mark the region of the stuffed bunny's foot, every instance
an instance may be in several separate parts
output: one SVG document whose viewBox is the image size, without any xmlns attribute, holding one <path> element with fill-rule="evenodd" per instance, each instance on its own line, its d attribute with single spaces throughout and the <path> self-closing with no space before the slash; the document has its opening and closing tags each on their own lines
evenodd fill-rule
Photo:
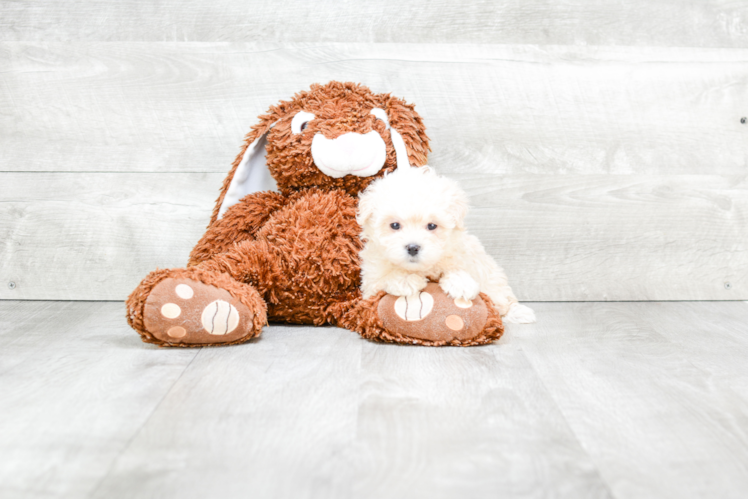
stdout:
<svg viewBox="0 0 748 500">
<path fill-rule="evenodd" d="M 466 346 L 487 344 L 499 338 L 503 333 L 503 327 L 499 313 L 485 294 L 480 294 L 471 300 L 463 298 L 452 299 L 437 283 L 429 283 L 424 290 L 409 296 L 399 296 L 389 295 L 382 292 L 371 298 L 363 301 L 349 313 L 341 326 L 357 331 L 365 338 L 389 342 L 435 346 L 451 345 L 456 346 Z"/>
<path fill-rule="evenodd" d="M 261 322 L 258 326 L 256 319 L 257 314 L 241 301 L 235 298 L 226 290 L 191 279 L 183 278 L 166 278 L 153 287 L 144 305 L 143 312 L 143 324 L 147 332 L 161 345 L 212 345 L 238 343 L 260 334 Z M 264 307 L 260 314 L 264 317 Z"/>
</svg>

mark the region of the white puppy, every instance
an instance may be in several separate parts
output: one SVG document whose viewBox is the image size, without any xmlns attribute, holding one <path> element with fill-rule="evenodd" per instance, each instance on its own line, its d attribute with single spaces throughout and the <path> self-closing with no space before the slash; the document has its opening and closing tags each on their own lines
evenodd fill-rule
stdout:
<svg viewBox="0 0 748 500">
<path fill-rule="evenodd" d="M 362 260 L 362 290 L 364 298 L 370 297 L 383 290 L 389 294 L 397 296 L 410 296 L 425 288 L 429 280 L 435 281 L 452 298 L 474 299 L 480 291 L 486 293 L 498 308 L 505 322 L 530 323 L 536 321 L 533 310 L 519 303 L 508 284 L 506 274 L 487 253 L 477 238 L 467 233 L 463 224 L 468 208 L 467 197 L 455 181 L 439 176 L 428 167 L 412 168 L 401 168 L 371 184 L 359 197 L 359 209 L 357 220 L 363 229 L 362 235 L 365 245 L 360 255 Z"/>
</svg>

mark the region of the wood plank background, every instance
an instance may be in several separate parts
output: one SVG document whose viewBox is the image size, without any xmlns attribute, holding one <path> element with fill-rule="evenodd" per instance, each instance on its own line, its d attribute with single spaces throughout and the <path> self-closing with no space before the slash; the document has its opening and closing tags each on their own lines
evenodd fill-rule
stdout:
<svg viewBox="0 0 748 500">
<path fill-rule="evenodd" d="M 239 1 L 233 0 L 165 0 L 161 1 L 133 0 L 118 2 L 70 0 L 63 3 L 53 0 L 5 0 L 0 5 L 0 41 L 221 41 L 334 42 L 474 43 L 720 47 L 748 47 L 748 8 L 743 0 L 630 0 L 622 3 L 605 0 L 475 0 L 468 2 L 437 0 L 354 2 L 287 0 L 281 3 L 268 0 Z"/>
<path fill-rule="evenodd" d="M 702 300 L 748 299 L 748 125 L 740 122 L 748 113 L 748 5 L 739 1 L 638 1 L 612 6 L 604 2 L 535 2 L 409 3 L 406 8 L 386 2 L 368 6 L 257 2 L 246 8 L 235 2 L 104 3 L 2 2 L 0 10 L 0 299 L 120 300 L 153 268 L 182 265 L 204 228 L 220 183 L 250 126 L 268 106 L 314 83 L 333 79 L 359 81 L 377 91 L 393 93 L 417 104 L 434 145 L 430 163 L 440 172 L 459 178 L 471 195 L 474 207 L 468 224 L 505 267 L 521 300 Z"/>
</svg>

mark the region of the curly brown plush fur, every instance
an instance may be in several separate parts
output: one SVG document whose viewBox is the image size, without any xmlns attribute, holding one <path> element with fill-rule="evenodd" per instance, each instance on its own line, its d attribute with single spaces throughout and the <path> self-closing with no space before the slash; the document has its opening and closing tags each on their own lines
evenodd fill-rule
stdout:
<svg viewBox="0 0 748 500">
<path fill-rule="evenodd" d="M 353 83 L 330 82 L 326 85 L 312 85 L 310 90 L 297 93 L 292 100 L 282 102 L 270 108 L 267 114 L 260 116 L 260 121 L 246 137 L 244 146 L 235 160 L 222 188 L 211 218 L 211 225 L 216 221 L 219 209 L 236 170 L 247 148 L 260 135 L 268 132 L 267 164 L 280 192 L 287 195 L 304 188 L 315 187 L 326 189 L 338 188 L 355 197 L 375 179 L 396 168 L 397 162 L 390 132 L 381 120 L 370 114 L 372 108 L 381 108 L 387 112 L 391 127 L 399 131 L 405 143 L 410 163 L 417 166 L 425 165 L 430 148 L 422 119 L 415 111 L 414 106 L 388 94 L 374 94 L 367 87 Z M 387 159 L 384 167 L 377 175 L 369 177 L 348 176 L 338 179 L 334 179 L 320 172 L 314 164 L 310 151 L 312 139 L 316 133 L 321 133 L 330 140 L 348 132 L 367 133 L 374 129 L 384 138 L 387 148 Z M 291 122 L 295 114 L 303 110 L 316 115 L 303 134 L 294 135 L 291 131 Z"/>
<path fill-rule="evenodd" d="M 362 245 L 359 236 L 361 229 L 356 222 L 357 195 L 375 179 L 396 168 L 397 160 L 390 130 L 371 113 L 372 108 L 385 109 L 392 127 L 402 135 L 410 164 L 420 166 L 426 163 L 429 146 L 423 123 L 413 106 L 388 94 L 375 94 L 359 84 L 332 82 L 326 85 L 318 85 L 272 107 L 252 129 L 223 184 L 207 230 L 192 252 L 186 269 L 157 270 L 147 276 L 127 299 L 128 321 L 145 341 L 162 345 L 196 346 L 238 343 L 259 335 L 265 320 L 318 325 L 330 324 L 354 330 L 369 338 L 385 341 L 431 345 L 474 345 L 490 342 L 502 334 L 501 320 L 489 302 L 489 320 L 480 335 L 468 341 L 431 342 L 411 338 L 401 333 L 387 331 L 377 313 L 377 299 L 361 300 L 359 255 Z M 178 309 L 180 325 L 176 330 L 182 337 L 174 338 L 149 330 L 147 314 L 156 315 L 167 299 L 160 297 L 172 292 L 158 285 L 168 277 L 207 294 L 228 291 L 223 296 L 226 330 L 235 311 L 252 317 L 246 328 L 208 342 L 198 335 L 190 336 L 191 328 L 200 328 L 200 319 L 182 312 L 188 302 L 180 302 L 182 309 L 169 302 L 167 306 Z M 382 137 L 386 145 L 386 162 L 378 173 L 369 177 L 346 176 L 338 179 L 327 176 L 316 167 L 311 152 L 311 144 L 315 133 L 332 140 L 347 132 L 367 133 L 373 130 Z M 267 134 L 267 165 L 281 192 L 260 192 L 247 195 L 218 218 L 219 211 L 235 173 L 247 149 L 261 134 Z M 302 110 L 314 114 L 315 118 L 302 133 L 292 134 L 291 123 L 294 115 Z"/>
</svg>

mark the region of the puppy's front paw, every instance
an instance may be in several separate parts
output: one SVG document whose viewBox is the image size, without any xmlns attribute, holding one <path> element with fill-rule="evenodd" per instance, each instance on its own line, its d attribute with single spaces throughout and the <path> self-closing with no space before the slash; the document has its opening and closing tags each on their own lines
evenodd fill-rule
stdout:
<svg viewBox="0 0 748 500">
<path fill-rule="evenodd" d="M 536 322 L 536 317 L 534 311 L 530 308 L 524 305 L 515 302 L 510 308 L 507 314 L 502 318 L 505 322 L 521 324 L 533 323 Z"/>
<path fill-rule="evenodd" d="M 445 274 L 441 279 L 439 284 L 443 291 L 449 295 L 453 299 L 473 300 L 477 297 L 480 291 L 480 287 L 477 281 L 465 271 L 458 271 Z"/>
<path fill-rule="evenodd" d="M 391 295 L 398 296 L 410 296 L 415 294 L 427 287 L 428 281 L 425 277 L 415 274 L 409 274 L 407 275 L 400 276 L 388 282 L 384 289 L 385 292 Z"/>
</svg>

